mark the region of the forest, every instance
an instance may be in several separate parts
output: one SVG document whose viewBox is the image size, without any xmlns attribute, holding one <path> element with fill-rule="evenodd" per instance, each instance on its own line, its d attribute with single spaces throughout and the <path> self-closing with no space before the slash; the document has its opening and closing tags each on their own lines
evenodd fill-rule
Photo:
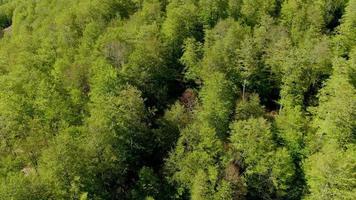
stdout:
<svg viewBox="0 0 356 200">
<path fill-rule="evenodd" d="M 356 0 L 0 0 L 0 200 L 313 200 L 356 200 Z"/>
</svg>

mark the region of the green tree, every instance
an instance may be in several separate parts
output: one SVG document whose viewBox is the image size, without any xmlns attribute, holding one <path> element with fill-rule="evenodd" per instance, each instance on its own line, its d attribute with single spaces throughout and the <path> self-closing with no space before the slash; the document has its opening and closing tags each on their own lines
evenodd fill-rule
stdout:
<svg viewBox="0 0 356 200">
<path fill-rule="evenodd" d="M 202 104 L 202 108 L 198 114 L 199 120 L 207 122 L 209 125 L 215 129 L 219 137 L 224 138 L 227 134 L 228 126 L 232 112 L 233 105 L 234 99 L 234 92 L 232 89 L 232 84 L 225 78 L 224 74 L 220 73 L 213 73 L 206 81 L 200 93 Z"/>
<path fill-rule="evenodd" d="M 179 0 L 175 0 L 170 2 L 167 8 L 167 16 L 162 26 L 162 31 L 163 35 L 169 46 L 171 46 L 171 53 L 173 58 L 177 58 L 180 56 L 184 39 L 189 37 L 193 37 L 197 39 L 202 39 L 202 25 L 199 21 L 199 11 L 197 6 L 193 2 L 189 1 L 183 3 Z"/>
<path fill-rule="evenodd" d="M 186 128 L 182 131 L 176 147 L 167 161 L 166 167 L 171 176 L 171 180 L 178 183 L 180 189 L 178 191 L 182 196 L 185 190 L 191 193 L 192 197 L 199 199 L 206 197 L 210 194 L 215 194 L 214 189 L 218 182 L 218 171 L 220 160 L 220 156 L 222 155 L 223 147 L 221 141 L 217 138 L 215 130 L 209 126 L 209 124 L 203 122 L 201 123 L 196 122 Z M 208 181 L 208 186 L 201 182 Z"/>
<path fill-rule="evenodd" d="M 354 0 L 349 0 L 347 5 L 345 9 L 345 13 L 342 18 L 341 23 L 341 24 L 338 28 L 339 35 L 334 38 L 335 43 L 334 41 L 335 49 L 337 54 L 343 56 L 347 56 L 350 52 L 352 48 L 356 45 L 356 41 L 355 38 L 356 32 L 354 28 L 353 27 L 356 22 L 355 23 L 356 14 L 355 10 L 356 6 L 356 1 Z"/>
<path fill-rule="evenodd" d="M 349 63 L 344 61 L 343 59 L 336 59 L 334 62 L 334 73 L 327 82 L 326 80 L 325 86 L 321 91 L 319 95 L 319 105 L 315 110 L 315 115 L 313 124 L 317 130 L 315 135 L 311 139 L 315 145 L 315 149 L 321 146 L 324 141 L 334 140 L 337 141 L 340 146 L 344 146 L 354 141 L 354 133 L 356 125 L 355 123 L 356 115 L 355 111 L 356 109 L 355 101 L 356 97 L 355 88 L 351 85 L 348 72 Z"/>
<path fill-rule="evenodd" d="M 274 0 L 258 0 L 254 1 L 244 0 L 243 1 L 241 8 L 241 13 L 245 20 L 248 24 L 253 26 L 256 25 L 263 20 L 263 18 L 267 17 L 268 15 L 273 16 L 276 11 L 276 1 Z"/>
<path fill-rule="evenodd" d="M 250 94 L 246 99 L 239 100 L 236 106 L 235 115 L 235 119 L 238 120 L 246 120 L 250 118 L 255 118 L 262 117 L 264 114 L 264 107 L 260 105 L 260 103 L 259 96 L 256 94 Z"/>
<path fill-rule="evenodd" d="M 350 199 L 350 200 L 355 198 L 355 189 L 356 179 L 354 175 L 355 169 L 355 157 L 356 153 L 354 144 L 351 145 L 345 150 L 340 149 L 334 142 L 330 142 L 323 147 L 321 151 L 311 156 L 306 160 L 305 165 L 305 170 L 307 175 L 308 185 L 310 188 L 310 194 L 305 195 L 305 199 L 315 199 L 319 200 L 330 199 Z"/>
<path fill-rule="evenodd" d="M 231 158 L 237 161 L 244 170 L 242 176 L 245 178 L 248 189 L 247 197 L 252 199 L 256 198 L 269 199 L 274 197 L 281 198 L 289 196 L 292 198 L 296 194 L 289 193 L 292 186 L 292 182 L 295 175 L 295 168 L 292 157 L 291 157 L 286 149 L 277 147 L 274 141 L 272 132 L 271 131 L 271 126 L 264 118 L 249 118 L 251 119 L 234 122 L 231 126 L 231 135 L 230 139 L 231 143 Z"/>
</svg>

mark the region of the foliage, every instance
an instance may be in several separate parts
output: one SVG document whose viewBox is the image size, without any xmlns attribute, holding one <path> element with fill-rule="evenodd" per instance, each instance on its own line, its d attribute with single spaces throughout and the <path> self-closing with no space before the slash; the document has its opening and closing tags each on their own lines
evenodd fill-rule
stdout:
<svg viewBox="0 0 356 200">
<path fill-rule="evenodd" d="M 92 200 L 116 199 L 229 200 L 275 199 L 280 200 L 321 199 L 355 199 L 356 69 L 356 0 L 84 0 L 0 0 L 0 199 L 39 200 L 51 199 Z"/>
</svg>

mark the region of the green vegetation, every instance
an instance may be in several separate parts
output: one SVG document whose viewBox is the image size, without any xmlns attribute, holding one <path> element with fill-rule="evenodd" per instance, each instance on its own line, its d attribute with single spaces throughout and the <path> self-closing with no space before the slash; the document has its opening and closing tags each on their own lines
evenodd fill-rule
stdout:
<svg viewBox="0 0 356 200">
<path fill-rule="evenodd" d="M 0 0 L 0 200 L 95 200 L 118 199 L 149 200 L 272 200 L 356 200 L 356 0 L 97 0 Z"/>
</svg>

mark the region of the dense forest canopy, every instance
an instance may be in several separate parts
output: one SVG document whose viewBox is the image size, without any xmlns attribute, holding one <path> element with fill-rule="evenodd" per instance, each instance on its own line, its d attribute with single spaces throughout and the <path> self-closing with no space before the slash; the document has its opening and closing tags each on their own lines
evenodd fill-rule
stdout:
<svg viewBox="0 0 356 200">
<path fill-rule="evenodd" d="M 272 200 L 356 200 L 356 0 L 44 0 L 0 0 L 0 200 L 95 200 L 118 199 L 149 200 Z"/>
</svg>

